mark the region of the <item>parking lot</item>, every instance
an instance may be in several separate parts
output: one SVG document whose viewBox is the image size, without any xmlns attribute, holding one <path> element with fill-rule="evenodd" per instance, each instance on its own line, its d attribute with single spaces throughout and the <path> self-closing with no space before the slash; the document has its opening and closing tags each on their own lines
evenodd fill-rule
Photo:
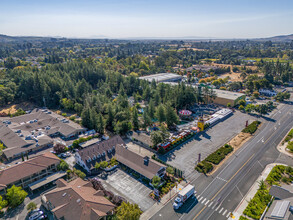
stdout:
<svg viewBox="0 0 293 220">
<path fill-rule="evenodd" d="M 256 119 L 252 116 L 236 111 L 232 116 L 221 122 L 204 132 L 199 135 L 196 135 L 194 139 L 183 145 L 176 148 L 163 156 L 159 156 L 161 159 L 174 166 L 184 171 L 185 178 L 195 173 L 194 168 L 196 163 L 198 159 L 198 154 L 201 153 L 201 160 L 202 160 L 217 149 L 222 146 L 241 131 L 245 126 L 246 121 L 249 120 L 249 123 Z"/>
<path fill-rule="evenodd" d="M 146 186 L 141 182 L 137 180 L 119 168 L 114 171 L 115 172 L 109 173 L 105 179 L 101 179 L 103 185 L 106 189 L 107 190 L 112 192 L 123 197 L 127 200 L 132 202 L 138 204 L 140 208 L 144 211 L 145 211 L 151 207 L 155 202 L 155 201 L 151 199 L 148 195 L 152 190 Z"/>
</svg>

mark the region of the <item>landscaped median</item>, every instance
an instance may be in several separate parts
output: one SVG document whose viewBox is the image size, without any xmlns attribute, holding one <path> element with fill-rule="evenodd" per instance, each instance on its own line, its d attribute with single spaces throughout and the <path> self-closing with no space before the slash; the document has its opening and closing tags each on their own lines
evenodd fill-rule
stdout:
<svg viewBox="0 0 293 220">
<path fill-rule="evenodd" d="M 215 166 L 219 165 L 232 151 L 237 149 L 251 137 L 253 133 L 255 133 L 260 124 L 260 121 L 254 121 L 245 128 L 235 137 L 223 146 L 211 154 L 207 156 L 204 160 L 197 164 L 195 168 L 197 171 L 202 173 L 207 174 L 213 171 Z"/>
<path fill-rule="evenodd" d="M 197 171 L 202 173 L 206 174 L 212 171 L 214 167 L 214 165 L 218 165 L 226 156 L 227 155 L 233 151 L 233 149 L 231 145 L 225 144 L 224 146 L 220 148 L 216 151 L 208 156 L 206 159 L 199 163 L 197 165 L 195 168 Z"/>
</svg>

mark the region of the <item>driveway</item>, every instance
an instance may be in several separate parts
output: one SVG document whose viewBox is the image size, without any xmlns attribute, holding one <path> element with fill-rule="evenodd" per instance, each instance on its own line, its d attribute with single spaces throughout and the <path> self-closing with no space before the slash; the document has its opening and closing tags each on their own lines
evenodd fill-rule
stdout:
<svg viewBox="0 0 293 220">
<path fill-rule="evenodd" d="M 149 194 L 152 190 L 131 176 L 120 169 L 116 169 L 115 171 L 107 175 L 106 179 L 101 179 L 101 181 L 106 190 L 110 191 L 125 198 L 125 199 L 134 203 L 138 204 L 142 211 L 145 211 L 151 207 L 155 204 L 155 201 L 150 198 Z"/>
<path fill-rule="evenodd" d="M 233 137 L 237 135 L 245 126 L 246 121 L 249 120 L 249 123 L 256 119 L 252 116 L 236 111 L 232 116 L 221 122 L 212 127 L 199 135 L 196 135 L 193 140 L 191 140 L 183 145 L 176 148 L 163 156 L 159 156 L 159 158 L 173 166 L 180 169 L 184 172 L 185 177 L 187 177 L 194 174 L 194 167 L 198 160 L 198 155 L 201 154 L 201 161 L 205 158 L 211 153 L 226 143 Z"/>
</svg>

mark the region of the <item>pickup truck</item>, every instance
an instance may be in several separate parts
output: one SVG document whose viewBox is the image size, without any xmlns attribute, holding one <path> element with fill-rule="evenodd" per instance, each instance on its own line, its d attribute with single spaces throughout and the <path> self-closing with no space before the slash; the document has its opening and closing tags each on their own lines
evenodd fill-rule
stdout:
<svg viewBox="0 0 293 220">
<path fill-rule="evenodd" d="M 185 188 L 180 191 L 175 199 L 174 203 L 173 204 L 173 208 L 176 210 L 180 208 L 188 199 L 189 198 L 194 194 L 195 190 L 194 186 L 193 186 L 189 184 Z"/>
</svg>

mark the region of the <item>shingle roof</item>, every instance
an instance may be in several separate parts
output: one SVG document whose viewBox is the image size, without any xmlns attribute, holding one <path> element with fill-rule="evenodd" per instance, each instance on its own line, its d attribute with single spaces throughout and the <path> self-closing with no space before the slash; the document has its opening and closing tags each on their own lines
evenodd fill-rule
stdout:
<svg viewBox="0 0 293 220">
<path fill-rule="evenodd" d="M 115 147 L 119 145 L 125 145 L 125 144 L 121 137 L 117 135 L 107 140 L 93 144 L 90 146 L 81 150 L 78 152 L 84 162 L 90 169 L 94 167 L 96 162 L 104 161 L 105 160 L 109 161 L 108 160 L 115 156 L 116 152 L 117 151 L 112 148 Z M 94 160 L 93 158 L 94 154 L 97 158 Z M 88 160 L 90 157 L 92 161 L 88 162 Z M 101 155 L 100 159 L 99 157 L 98 159 L 97 155 Z M 103 156 L 103 153 L 105 153 L 105 156 Z M 111 150 L 111 152 L 108 151 Z"/>
<path fill-rule="evenodd" d="M 92 186 L 90 182 L 86 182 L 79 178 L 78 178 L 68 183 L 66 183 L 58 184 L 59 180 L 56 181 L 58 188 L 57 188 L 45 194 L 45 196 L 50 203 L 55 207 L 52 211 L 58 219 L 64 216 L 64 219 L 77 220 L 81 220 L 98 219 L 106 215 L 116 207 L 116 206 L 103 196 L 103 193 L 95 190 Z"/>
<path fill-rule="evenodd" d="M 116 151 L 117 151 L 116 156 L 117 160 L 128 167 L 129 167 L 149 179 L 152 179 L 158 172 L 162 167 L 167 167 L 147 157 L 144 157 L 136 153 L 129 150 L 122 146 L 117 146 Z"/>
<path fill-rule="evenodd" d="M 47 152 L 43 154 L 35 157 L 29 160 L 25 161 L 21 163 L 5 169 L 0 171 L 0 185 L 4 185 L 6 186 L 19 180 L 32 175 L 41 171 L 52 165 L 60 162 L 59 158 L 53 154 L 49 152 Z"/>
<path fill-rule="evenodd" d="M 293 192 L 292 194 L 289 190 L 285 189 L 284 188 L 279 186 L 273 185 L 270 189 L 269 194 L 275 197 L 275 198 L 282 199 L 282 200 L 288 198 L 293 197 Z"/>
</svg>

